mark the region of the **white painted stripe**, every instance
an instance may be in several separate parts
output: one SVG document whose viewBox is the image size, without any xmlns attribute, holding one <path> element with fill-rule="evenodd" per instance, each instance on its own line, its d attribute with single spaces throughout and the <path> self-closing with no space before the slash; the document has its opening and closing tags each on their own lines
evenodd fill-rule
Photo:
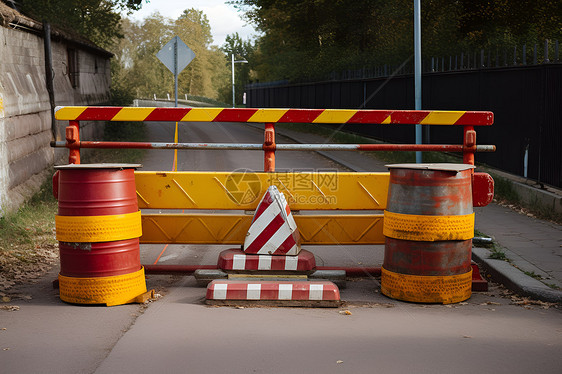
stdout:
<svg viewBox="0 0 562 374">
<path fill-rule="evenodd" d="M 232 269 L 235 270 L 243 270 L 247 267 L 245 267 L 246 259 L 246 255 L 235 254 L 234 256 L 233 254 L 233 265 Z"/>
<path fill-rule="evenodd" d="M 258 270 L 271 270 L 272 258 L 272 256 L 268 255 L 261 255 L 257 257 L 259 258 L 258 265 Z"/>
<path fill-rule="evenodd" d="M 251 224 L 249 231 L 245 239 L 244 248 L 248 248 L 251 244 L 275 218 L 280 212 L 278 205 L 273 203 L 258 217 L 258 219 Z"/>
<path fill-rule="evenodd" d="M 279 294 L 278 299 L 281 300 L 291 300 L 292 298 L 292 284 L 279 284 Z"/>
<path fill-rule="evenodd" d="M 296 256 L 284 256 L 285 258 L 285 270 L 297 270 L 298 261 L 298 257 Z"/>
<path fill-rule="evenodd" d="M 276 251 L 279 247 L 292 233 L 288 225 L 284 223 L 259 250 L 257 253 L 260 254 L 272 254 L 274 253 L 283 254 L 286 252 Z"/>
<path fill-rule="evenodd" d="M 259 300 L 261 297 L 261 284 L 253 284 L 251 283 L 247 285 L 247 299 L 250 300 Z"/>
<path fill-rule="evenodd" d="M 290 228 L 294 231 L 298 230 L 297 229 L 296 223 L 292 214 L 292 212 L 291 211 L 287 217 L 287 222 Z"/>
<path fill-rule="evenodd" d="M 309 293 L 309 300 L 322 300 L 323 298 L 323 285 L 321 284 L 310 284 Z"/>
<path fill-rule="evenodd" d="M 222 284 L 218 283 L 220 284 L 214 284 L 213 297 L 214 300 L 224 300 L 226 299 L 227 291 L 227 284 Z"/>
</svg>

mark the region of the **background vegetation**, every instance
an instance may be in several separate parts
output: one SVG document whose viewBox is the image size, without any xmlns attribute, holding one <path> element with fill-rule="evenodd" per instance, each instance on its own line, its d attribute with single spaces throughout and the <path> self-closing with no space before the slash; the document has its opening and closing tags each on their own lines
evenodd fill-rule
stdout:
<svg viewBox="0 0 562 374">
<path fill-rule="evenodd" d="M 116 54 L 112 65 L 114 98 L 118 102 L 129 102 L 134 97 L 173 96 L 173 76 L 156 57 L 156 53 L 176 34 L 195 52 L 197 58 L 179 75 L 179 96 L 189 95 L 202 96 L 231 103 L 231 55 L 248 60 L 249 64 L 236 64 L 237 104 L 242 101 L 243 87 L 248 81 L 303 80 L 325 79 L 331 72 L 365 68 L 383 65 L 399 65 L 413 56 L 413 0 L 230 0 L 230 4 L 238 8 L 242 16 L 263 34 L 255 41 L 242 40 L 238 34 L 229 35 L 221 47 L 214 45 L 208 19 L 202 11 L 188 8 L 175 20 L 155 14 L 137 23 L 122 17 L 121 12 L 138 10 L 147 0 L 19 0 L 25 13 L 80 34 Z M 562 0 L 421 0 L 422 18 L 422 52 L 425 57 L 447 56 L 484 49 L 488 51 L 511 49 L 527 44 L 529 55 L 535 43 L 541 44 L 547 39 L 562 40 Z"/>
<path fill-rule="evenodd" d="M 238 0 L 230 2 L 243 12 L 247 20 L 255 25 L 264 34 L 258 41 L 255 65 L 256 75 L 261 81 L 280 80 L 308 80 L 321 79 L 331 72 L 386 64 L 398 65 L 413 55 L 413 0 L 356 0 L 352 1 L 332 0 Z M 422 54 L 427 57 L 448 55 L 481 49 L 494 50 L 526 44 L 542 43 L 545 39 L 560 40 L 562 33 L 562 0 L 456 0 L 421 0 L 422 20 Z"/>
</svg>

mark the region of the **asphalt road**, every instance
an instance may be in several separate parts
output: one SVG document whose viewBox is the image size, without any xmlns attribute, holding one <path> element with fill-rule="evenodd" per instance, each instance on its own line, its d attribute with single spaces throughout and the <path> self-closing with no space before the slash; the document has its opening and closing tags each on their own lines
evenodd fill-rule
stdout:
<svg viewBox="0 0 562 374">
<path fill-rule="evenodd" d="M 562 364 L 562 312 L 554 307 L 522 303 L 498 285 L 491 285 L 489 293 L 476 293 L 466 302 L 453 305 L 421 305 L 396 301 L 380 295 L 378 278 L 367 278 L 348 282 L 348 287 L 342 291 L 343 307 L 335 309 L 208 307 L 203 302 L 206 289 L 197 287 L 192 276 L 147 276 L 147 284 L 164 296 L 146 306 L 128 305 L 113 307 L 76 306 L 61 302 L 49 283 L 56 277 L 56 268 L 38 283 L 14 289 L 12 304 L 20 310 L 10 311 L 0 308 L 0 373 L 367 373 L 561 373 Z M 238 168 L 263 170 L 263 154 L 259 152 L 229 151 L 181 151 L 179 155 L 178 170 L 234 170 Z M 179 138 L 180 142 L 219 142 L 260 143 L 263 138 L 262 132 L 250 126 L 225 124 L 182 124 Z M 142 246 L 142 263 L 153 264 L 160 254 L 159 263 L 215 264 L 220 246 L 168 246 Z M 381 266 L 382 247 L 309 248 L 317 255 L 320 264 Z M 336 164 L 314 153 L 278 152 L 277 169 L 338 168 Z M 172 170 L 173 151 L 149 151 L 143 170 Z M 174 126 L 169 124 L 164 126 L 150 126 L 152 141 L 172 141 Z"/>
</svg>

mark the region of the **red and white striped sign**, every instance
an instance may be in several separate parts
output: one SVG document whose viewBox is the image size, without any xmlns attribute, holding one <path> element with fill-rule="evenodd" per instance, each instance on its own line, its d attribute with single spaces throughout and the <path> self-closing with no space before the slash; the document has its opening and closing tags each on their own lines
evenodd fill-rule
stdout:
<svg viewBox="0 0 562 374">
<path fill-rule="evenodd" d="M 206 300 L 274 300 L 278 301 L 283 300 L 328 301 L 339 301 L 340 297 L 339 290 L 334 283 L 327 281 L 288 281 L 284 282 L 274 281 L 246 281 L 224 280 L 214 280 L 207 286 Z"/>
<path fill-rule="evenodd" d="M 303 250 L 296 256 L 279 256 L 246 254 L 241 249 L 230 249 L 221 252 L 219 256 L 218 267 L 223 270 L 238 270 L 255 271 L 262 270 L 285 271 L 299 271 L 304 272 L 314 270 L 316 266 L 314 255 L 310 251 Z"/>
<path fill-rule="evenodd" d="M 270 186 L 257 207 L 252 223 L 246 236 L 243 248 L 245 252 L 249 254 L 270 255 L 296 255 L 301 251 L 300 242 L 300 236 L 296 224 L 284 195 L 278 190 L 276 186 Z"/>
</svg>

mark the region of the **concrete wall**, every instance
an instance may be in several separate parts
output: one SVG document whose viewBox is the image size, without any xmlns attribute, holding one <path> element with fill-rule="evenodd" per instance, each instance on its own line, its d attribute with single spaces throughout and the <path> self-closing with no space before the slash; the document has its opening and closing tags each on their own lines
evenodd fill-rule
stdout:
<svg viewBox="0 0 562 374">
<path fill-rule="evenodd" d="M 58 159 L 65 164 L 63 157 L 69 153 L 65 150 L 57 150 L 56 154 L 49 144 L 54 138 L 52 130 L 49 97 L 46 86 L 44 44 L 40 32 L 27 31 L 22 28 L 14 28 L 6 24 L 0 27 L 0 216 L 16 209 L 38 189 L 47 176 L 47 171 L 54 163 Z M 52 41 L 52 54 L 56 105 L 91 105 L 107 103 L 110 98 L 110 63 L 107 55 L 99 54 L 74 45 L 78 52 L 80 77 L 80 85 L 73 89 L 67 71 L 69 42 L 61 38 Z M 102 135 L 104 127 L 84 124 L 81 138 L 93 139 Z M 56 138 L 63 141 L 65 123 L 58 123 L 56 127 Z"/>
</svg>

